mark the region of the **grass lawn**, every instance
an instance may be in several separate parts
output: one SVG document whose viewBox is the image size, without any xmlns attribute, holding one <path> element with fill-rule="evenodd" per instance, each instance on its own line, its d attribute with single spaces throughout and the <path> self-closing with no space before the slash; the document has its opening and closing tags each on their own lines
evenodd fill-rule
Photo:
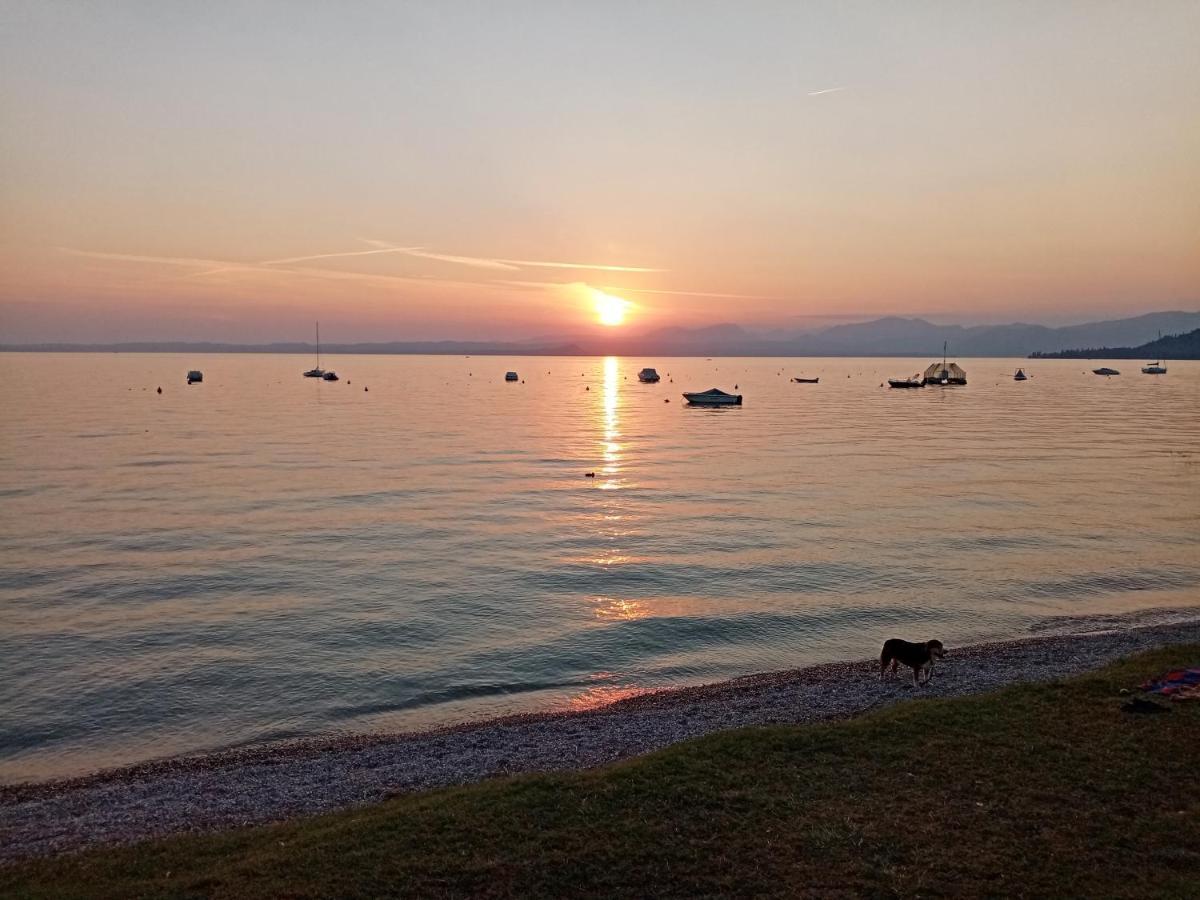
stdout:
<svg viewBox="0 0 1200 900">
<path fill-rule="evenodd" d="M 178 838 L 0 869 L 0 895 L 23 897 L 276 897 L 487 896 L 861 896 L 1200 897 L 1200 703 L 1175 703 L 1168 714 L 1134 715 L 1122 712 L 1119 691 L 1173 666 L 1200 662 L 1200 644 L 1149 652 L 1070 682 L 1018 687 L 979 697 L 907 703 L 850 721 L 814 726 L 743 729 L 707 737 L 604 769 L 577 774 L 521 777 L 409 796 L 365 809 L 210 836 Z"/>
</svg>

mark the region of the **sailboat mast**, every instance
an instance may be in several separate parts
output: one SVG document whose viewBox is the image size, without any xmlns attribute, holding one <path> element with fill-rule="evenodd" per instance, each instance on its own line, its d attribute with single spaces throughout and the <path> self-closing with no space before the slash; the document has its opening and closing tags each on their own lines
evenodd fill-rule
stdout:
<svg viewBox="0 0 1200 900">
<path fill-rule="evenodd" d="M 320 349 L 319 326 L 319 320 L 316 324 L 316 365 L 319 370 L 320 367 Z"/>
</svg>

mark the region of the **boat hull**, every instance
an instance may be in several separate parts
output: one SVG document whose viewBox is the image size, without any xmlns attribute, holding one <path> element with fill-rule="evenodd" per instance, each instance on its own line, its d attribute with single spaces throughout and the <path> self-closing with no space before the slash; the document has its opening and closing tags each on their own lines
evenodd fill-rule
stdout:
<svg viewBox="0 0 1200 900">
<path fill-rule="evenodd" d="M 714 395 L 703 393 L 684 393 L 683 396 L 689 405 L 694 406 L 715 407 L 742 406 L 743 395 Z"/>
<path fill-rule="evenodd" d="M 795 377 L 791 379 L 793 383 L 810 384 L 815 384 L 819 383 L 819 378 L 801 378 Z"/>
<path fill-rule="evenodd" d="M 899 389 L 907 389 L 920 388 L 924 386 L 923 381 L 916 381 L 889 379 L 888 383 L 890 388 Z"/>
</svg>

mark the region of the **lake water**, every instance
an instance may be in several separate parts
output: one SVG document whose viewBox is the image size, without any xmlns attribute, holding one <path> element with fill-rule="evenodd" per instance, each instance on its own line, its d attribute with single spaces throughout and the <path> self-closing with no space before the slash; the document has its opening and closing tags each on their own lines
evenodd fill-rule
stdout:
<svg viewBox="0 0 1200 900">
<path fill-rule="evenodd" d="M 930 360 L 330 357 L 341 383 L 301 378 L 312 359 L 279 355 L 4 354 L 0 466 L 0 780 L 66 775 L 164 755 L 341 730 L 403 729 L 534 709 L 593 705 L 634 691 L 874 653 L 889 635 L 954 642 L 1021 635 L 1051 617 L 1196 603 L 1200 568 L 1200 363 L 1171 363 L 1168 376 L 1140 376 L 1140 361 L 1118 361 L 1119 379 L 1090 375 L 1099 362 L 963 360 L 970 386 L 890 392 L 881 381 L 921 370 Z M 686 409 L 679 392 L 716 386 L 745 394 L 742 409 Z M 664 381 L 642 386 L 634 373 L 654 364 Z M 184 386 L 188 368 L 204 370 L 204 384 Z M 820 385 L 791 384 L 791 375 L 820 376 Z M 1022 384 L 1010 378 L 1019 363 L 1033 376 Z M 516 369 L 524 381 L 506 385 L 504 370 Z"/>
</svg>

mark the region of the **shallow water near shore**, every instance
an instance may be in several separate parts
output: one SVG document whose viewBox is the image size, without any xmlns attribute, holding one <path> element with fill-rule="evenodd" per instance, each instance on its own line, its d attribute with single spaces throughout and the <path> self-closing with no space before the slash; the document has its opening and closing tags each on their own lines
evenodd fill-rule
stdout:
<svg viewBox="0 0 1200 900">
<path fill-rule="evenodd" d="M 277 355 L 0 354 L 0 367 L 7 388 L 0 442 L 0 659 L 0 779 L 11 781 L 73 774 L 154 757 L 341 730 L 404 729 L 536 709 L 590 706 L 640 689 L 712 681 L 748 673 L 871 654 L 886 636 L 940 637 L 949 643 L 1024 635 L 1058 615 L 1098 615 L 1195 602 L 1200 566 L 1200 364 L 1171 362 L 1168 376 L 1143 376 L 1127 361 L 1120 378 L 1096 378 L 1084 361 L 963 360 L 969 386 L 891 392 L 880 383 L 921 369 L 929 360 L 333 357 L 341 383 L 300 378 L 311 359 Z M 742 409 L 687 410 L 678 394 L 717 386 L 746 395 Z M 635 372 L 656 365 L 664 382 L 642 386 Z M 187 369 L 203 369 L 204 384 L 184 386 Z M 504 370 L 516 369 L 525 381 L 506 385 Z M 789 382 L 799 375 L 822 378 L 817 386 Z M 1018 364 L 1033 378 L 1012 382 Z"/>
</svg>

